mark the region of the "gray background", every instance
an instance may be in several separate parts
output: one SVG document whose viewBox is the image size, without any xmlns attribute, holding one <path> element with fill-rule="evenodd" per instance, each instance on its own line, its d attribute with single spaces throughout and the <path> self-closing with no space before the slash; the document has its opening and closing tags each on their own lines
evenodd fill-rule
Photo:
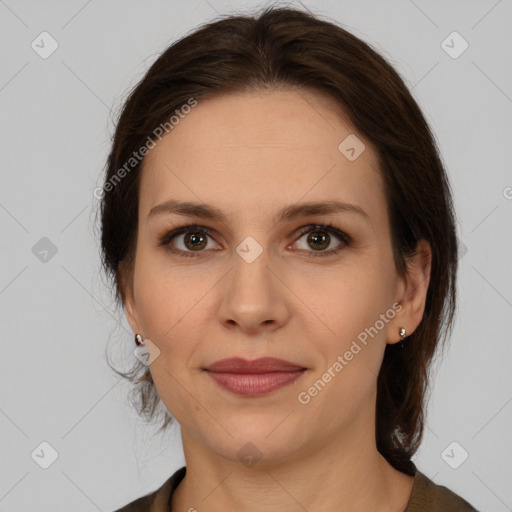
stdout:
<svg viewBox="0 0 512 512">
<path fill-rule="evenodd" d="M 171 42 L 216 15 L 264 5 L 260 2 L 227 2 L 219 0 L 161 1 L 0 1 L 0 145 L 0 212 L 1 232 L 0 303 L 2 352 L 0 367 L 0 511 L 110 511 L 154 489 L 184 463 L 178 427 L 163 437 L 155 439 L 127 404 L 127 388 L 105 363 L 105 350 L 128 368 L 134 339 L 125 319 L 118 325 L 112 302 L 100 276 L 98 245 L 94 231 L 94 188 L 99 185 L 115 116 L 130 87 Z M 468 251 L 461 257 L 458 316 L 448 355 L 435 365 L 426 435 L 414 462 L 427 476 L 461 494 L 481 511 L 512 511 L 512 390 L 510 321 L 512 310 L 511 234 L 512 230 L 512 70 L 512 4 L 511 0 L 453 1 L 306 1 L 305 5 L 316 14 L 325 14 L 371 44 L 391 61 L 409 84 L 434 131 L 454 189 L 460 239 Z M 30 45 L 45 30 L 59 43 L 56 51 L 44 60 Z M 447 54 L 441 43 L 455 30 L 470 44 L 457 59 Z M 48 469 L 40 468 L 36 454 L 45 440 L 59 455 Z M 451 460 L 460 462 L 462 447 L 470 455 L 456 470 L 448 465 L 445 449 L 456 440 Z M 462 48 L 460 40 L 448 39 L 452 54 Z M 52 449 L 43 445 L 46 458 Z"/>
</svg>

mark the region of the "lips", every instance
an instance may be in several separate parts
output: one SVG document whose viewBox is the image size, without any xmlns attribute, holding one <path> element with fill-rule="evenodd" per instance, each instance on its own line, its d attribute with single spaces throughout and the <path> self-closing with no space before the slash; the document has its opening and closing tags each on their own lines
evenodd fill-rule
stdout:
<svg viewBox="0 0 512 512">
<path fill-rule="evenodd" d="M 206 374 L 222 388 L 236 395 L 247 397 L 258 397 L 272 392 L 291 384 L 301 377 L 308 369 L 280 359 L 266 357 L 250 361 L 240 358 L 224 359 L 216 362 L 204 369 Z"/>
<path fill-rule="evenodd" d="M 265 357 L 250 361 L 242 358 L 230 358 L 217 361 L 204 369 L 211 372 L 220 373 L 245 374 L 258 374 L 280 372 L 294 372 L 304 370 L 306 368 L 284 360 L 269 357 Z"/>
</svg>

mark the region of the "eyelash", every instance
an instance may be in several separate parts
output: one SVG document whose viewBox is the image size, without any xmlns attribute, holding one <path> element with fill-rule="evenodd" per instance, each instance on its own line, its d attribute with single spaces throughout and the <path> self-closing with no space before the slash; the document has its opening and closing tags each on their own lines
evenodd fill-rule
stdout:
<svg viewBox="0 0 512 512">
<path fill-rule="evenodd" d="M 181 227 L 165 233 L 163 236 L 159 237 L 159 245 L 164 246 L 171 252 L 181 257 L 198 257 L 202 251 L 195 253 L 192 251 L 186 251 L 171 248 L 170 242 L 176 237 L 182 234 L 193 233 L 199 233 L 213 238 L 212 232 L 207 228 L 196 225 L 190 225 Z M 313 251 L 306 251 L 310 257 L 325 257 L 336 254 L 345 246 L 350 246 L 353 240 L 349 235 L 329 224 L 316 224 L 305 226 L 301 231 L 297 240 L 306 234 L 312 231 L 324 231 L 330 234 L 334 235 L 340 239 L 342 243 L 340 248 L 317 252 Z"/>
</svg>

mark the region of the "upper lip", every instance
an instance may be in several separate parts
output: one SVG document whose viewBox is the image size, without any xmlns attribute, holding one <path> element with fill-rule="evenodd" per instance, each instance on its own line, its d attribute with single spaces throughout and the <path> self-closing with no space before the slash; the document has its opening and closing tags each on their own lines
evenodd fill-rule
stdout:
<svg viewBox="0 0 512 512">
<path fill-rule="evenodd" d="M 284 372 L 297 371 L 306 369 L 305 367 L 280 359 L 270 357 L 266 357 L 253 360 L 248 360 L 236 357 L 237 358 L 231 358 L 219 360 L 203 369 L 210 371 L 220 373 L 252 374 L 278 372 Z"/>
</svg>

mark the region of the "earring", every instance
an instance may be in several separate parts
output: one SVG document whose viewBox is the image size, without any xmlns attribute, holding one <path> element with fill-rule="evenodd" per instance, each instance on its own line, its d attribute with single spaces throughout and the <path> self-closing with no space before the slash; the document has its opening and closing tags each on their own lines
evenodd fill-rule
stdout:
<svg viewBox="0 0 512 512">
<path fill-rule="evenodd" d="M 136 334 L 135 337 L 135 344 L 138 346 L 145 345 L 142 336 L 140 334 Z"/>
<path fill-rule="evenodd" d="M 404 327 L 400 327 L 399 330 L 399 334 L 401 338 L 400 342 L 398 344 L 402 350 L 404 347 L 405 341 L 404 341 L 406 337 L 406 330 Z"/>
</svg>

